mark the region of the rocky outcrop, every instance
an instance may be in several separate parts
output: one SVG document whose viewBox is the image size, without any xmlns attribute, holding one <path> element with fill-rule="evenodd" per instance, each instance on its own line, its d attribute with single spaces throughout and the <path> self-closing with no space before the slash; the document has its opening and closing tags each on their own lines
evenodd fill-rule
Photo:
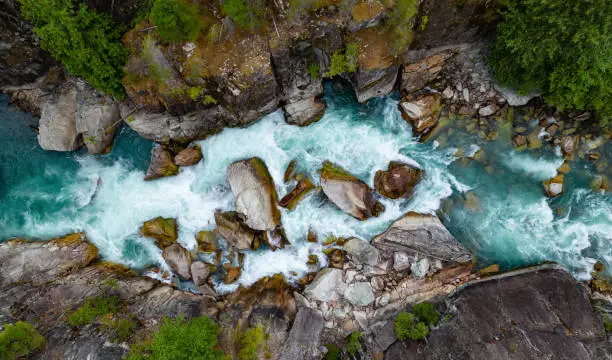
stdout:
<svg viewBox="0 0 612 360">
<path fill-rule="evenodd" d="M 155 239 L 157 246 L 163 249 L 174 244 L 178 237 L 178 232 L 176 220 L 172 218 L 158 217 L 144 222 L 143 226 L 140 228 L 140 232 L 143 236 Z"/>
<path fill-rule="evenodd" d="M 423 94 L 425 95 L 420 95 L 413 100 L 400 102 L 400 109 L 402 112 L 402 117 L 411 124 L 414 135 L 420 137 L 423 141 L 426 135 L 432 131 L 438 124 L 438 119 L 440 111 L 440 96 L 437 94 Z"/>
<path fill-rule="evenodd" d="M 53 63 L 50 56 L 40 48 L 38 39 L 34 33 L 31 25 L 21 18 L 19 11 L 18 2 L 14 0 L 2 0 L 0 3 L 0 91 L 8 91 L 25 86 L 29 88 L 34 83 L 40 78 L 44 76 L 46 72 Z"/>
<path fill-rule="evenodd" d="M 324 325 L 324 319 L 318 312 L 308 308 L 301 308 L 298 312 L 286 342 L 281 353 L 279 360 L 291 360 L 296 359 L 313 360 L 320 359 L 321 353 L 319 349 L 321 333 Z"/>
<path fill-rule="evenodd" d="M 384 206 L 379 202 L 375 200 L 374 195 L 368 185 L 343 169 L 335 165 L 330 162 L 326 161 L 320 171 L 322 189 L 325 194 L 338 208 L 350 215 L 360 220 L 364 220 L 368 218 L 377 216 L 384 210 Z"/>
<path fill-rule="evenodd" d="M 202 158 L 202 153 L 200 145 L 196 144 L 181 151 L 174 157 L 174 163 L 178 166 L 192 166 L 198 163 Z"/>
<path fill-rule="evenodd" d="M 281 215 L 276 205 L 278 197 L 273 180 L 270 175 L 264 162 L 258 158 L 249 159 L 235 162 L 228 166 L 227 173 L 228 180 L 234 196 L 237 211 L 246 216 L 246 224 L 251 228 L 255 230 L 273 230 L 281 224 Z"/>
<path fill-rule="evenodd" d="M 214 312 L 211 298 L 179 291 L 150 278 L 138 276 L 132 271 L 121 265 L 96 261 L 97 248 L 87 242 L 83 234 L 74 234 L 64 238 L 41 242 L 9 241 L 0 244 L 0 324 L 12 323 L 19 320 L 32 323 L 47 340 L 46 348 L 33 358 L 40 359 L 60 358 L 70 360 L 102 358 L 112 360 L 119 360 L 126 352 L 126 348 L 117 343 L 112 332 L 105 331 L 96 320 L 91 325 L 74 328 L 66 323 L 66 315 L 81 307 L 86 298 L 117 296 L 121 306 L 113 318 L 130 318 L 136 329 L 128 337 L 138 339 L 152 332 L 156 325 L 164 316 L 175 317 L 180 315 L 186 318 L 210 315 Z"/>
<path fill-rule="evenodd" d="M 96 91 L 82 79 L 75 82 L 78 90 L 76 99 L 77 103 L 77 109 L 76 130 L 81 135 L 89 153 L 97 154 L 109 152 L 114 140 L 115 133 L 117 128 L 121 123 L 121 119 L 118 105 L 112 97 L 103 95 Z"/>
<path fill-rule="evenodd" d="M 411 196 L 415 187 L 421 180 L 423 176 L 423 172 L 421 169 L 399 162 L 389 162 L 389 165 L 386 171 L 380 170 L 376 172 L 374 180 L 374 187 L 378 193 L 388 198 L 394 199 L 403 198 L 407 198 Z"/>
<path fill-rule="evenodd" d="M 80 148 L 83 144 L 83 139 L 77 128 L 77 89 L 74 82 L 67 82 L 56 92 L 45 99 L 41 106 L 41 116 L 39 124 L 39 129 L 38 140 L 41 147 L 46 150 L 59 151 L 72 151 Z"/>
<path fill-rule="evenodd" d="M 169 151 L 160 145 L 156 145 L 151 152 L 151 161 L 148 169 L 144 178 L 146 180 L 152 180 L 164 177 L 177 175 L 179 172 L 179 168 L 174 164 L 172 155 Z"/>
<path fill-rule="evenodd" d="M 500 359 L 504 358 L 539 359 L 605 359 L 612 356 L 612 347 L 606 338 L 601 321 L 593 311 L 587 290 L 562 269 L 536 269 L 505 274 L 477 282 L 465 288 L 450 300 L 448 320 L 444 320 L 429 335 L 426 346 L 418 357 L 410 350 L 416 343 L 395 342 L 385 350 L 385 360 L 426 359 L 430 360 L 445 359 L 463 354 L 466 359 Z"/>
</svg>

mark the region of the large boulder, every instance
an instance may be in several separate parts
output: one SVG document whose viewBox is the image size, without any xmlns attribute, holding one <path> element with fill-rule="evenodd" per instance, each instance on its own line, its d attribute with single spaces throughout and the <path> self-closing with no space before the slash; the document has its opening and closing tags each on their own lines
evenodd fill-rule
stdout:
<svg viewBox="0 0 612 360">
<path fill-rule="evenodd" d="M 77 88 L 77 108 L 76 129 L 79 134 L 81 134 L 89 153 L 99 154 L 109 152 L 114 140 L 116 130 L 121 120 L 119 108 L 114 99 L 110 96 L 106 96 L 98 92 L 83 80 L 76 80 Z"/>
<path fill-rule="evenodd" d="M 186 249 L 177 244 L 173 244 L 163 249 L 162 255 L 167 264 L 179 275 L 186 280 L 190 280 L 192 278 L 191 273 L 191 258 L 189 254 Z"/>
<path fill-rule="evenodd" d="M 362 220 L 377 216 L 384 210 L 384 206 L 379 202 L 375 200 L 374 195 L 369 186 L 365 183 L 338 166 L 328 161 L 324 161 L 323 167 L 320 171 L 320 178 L 322 189 L 325 194 L 338 208 L 357 219 Z"/>
<path fill-rule="evenodd" d="M 400 102 L 400 108 L 403 118 L 411 124 L 414 135 L 422 138 L 433 130 L 438 125 L 438 118 L 441 106 L 440 103 L 440 95 L 433 93 L 431 94 L 423 94 L 418 96 L 412 100 L 405 100 Z"/>
<path fill-rule="evenodd" d="M 343 244 L 343 250 L 353 258 L 353 261 L 360 263 L 369 265 L 373 266 L 377 264 L 379 260 L 379 254 L 378 250 L 367 241 L 355 238 L 351 238 Z"/>
<path fill-rule="evenodd" d="M 236 212 L 218 212 L 215 213 L 215 221 L 217 226 L 215 230 L 216 233 L 227 241 L 228 245 L 238 250 L 247 250 L 258 246 L 254 246 L 260 237 L 260 233 L 252 229 L 247 226 L 243 215 Z"/>
<path fill-rule="evenodd" d="M 403 198 L 407 198 L 411 196 L 416 185 L 420 182 L 423 177 L 423 172 L 422 170 L 400 162 L 391 161 L 389 164 L 387 171 L 380 170 L 376 172 L 374 180 L 374 187 L 378 193 L 388 198 L 394 199 Z"/>
<path fill-rule="evenodd" d="M 143 236 L 155 239 L 157 246 L 163 249 L 175 243 L 178 237 L 178 232 L 176 220 L 172 218 L 158 217 L 144 222 L 143 226 L 141 227 L 140 232 Z"/>
<path fill-rule="evenodd" d="M 287 340 L 280 355 L 279 360 L 293 360 L 297 359 L 310 360 L 317 360 L 321 358 L 321 354 L 319 349 L 321 334 L 323 330 L 325 322 L 322 315 L 315 310 L 308 308 L 300 308 L 297 314 Z"/>
<path fill-rule="evenodd" d="M 469 251 L 462 246 L 450 233 L 436 216 L 409 212 L 401 218 L 397 220 L 384 232 L 373 239 L 372 244 L 380 250 L 386 253 L 390 254 L 397 251 L 415 255 L 425 256 L 445 262 L 456 263 L 467 263 L 472 260 L 472 256 Z"/>
<path fill-rule="evenodd" d="M 255 230 L 273 230 L 281 224 L 281 215 L 276 205 L 278 197 L 272 177 L 271 177 L 265 164 L 259 157 L 233 162 L 227 169 L 227 174 L 231 189 L 234 195 L 237 211 L 246 216 L 246 224 L 251 228 Z"/>
<path fill-rule="evenodd" d="M 339 300 L 343 295 L 347 285 L 344 283 L 342 270 L 333 268 L 325 268 L 318 273 L 315 278 L 306 288 L 302 294 L 308 298 L 320 301 L 324 301 Z"/>
<path fill-rule="evenodd" d="M 195 145 L 187 148 L 179 152 L 174 158 L 174 163 L 178 166 L 191 166 L 197 164 L 202 158 L 202 153 L 200 145 Z"/>
<path fill-rule="evenodd" d="M 411 54 L 414 60 L 410 59 L 408 63 L 403 66 L 401 76 L 401 89 L 408 93 L 412 93 L 425 87 L 430 82 L 435 79 L 443 68 L 445 62 L 455 54 L 454 49 L 446 49 L 431 55 L 424 55 L 417 52 Z"/>
<path fill-rule="evenodd" d="M 152 180 L 164 177 L 177 175 L 179 172 L 179 168 L 174 164 L 172 156 L 169 151 L 164 148 L 160 145 L 156 145 L 151 152 L 151 161 L 148 169 L 145 176 L 144 180 Z"/>
<path fill-rule="evenodd" d="M 61 151 L 72 151 L 80 148 L 83 144 L 83 139 L 77 128 L 77 89 L 74 81 L 70 81 L 63 84 L 60 88 L 45 99 L 41 106 L 41 116 L 39 126 L 38 140 L 40 145 L 44 150 Z"/>
<path fill-rule="evenodd" d="M 355 306 L 368 306 L 374 302 L 375 298 L 374 292 L 372 287 L 369 282 L 357 282 L 347 286 L 345 291 L 344 296 L 348 302 Z"/>
</svg>

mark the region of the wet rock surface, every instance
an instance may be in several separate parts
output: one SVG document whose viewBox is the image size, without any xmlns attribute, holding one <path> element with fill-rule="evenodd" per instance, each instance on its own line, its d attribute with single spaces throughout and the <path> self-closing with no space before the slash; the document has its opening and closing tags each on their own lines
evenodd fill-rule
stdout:
<svg viewBox="0 0 612 360">
<path fill-rule="evenodd" d="M 151 152 L 151 161 L 148 169 L 145 176 L 144 180 L 152 180 L 164 177 L 177 175 L 179 171 L 179 167 L 174 164 L 172 155 L 169 151 L 160 145 L 156 145 Z"/>
<path fill-rule="evenodd" d="M 422 170 L 400 162 L 390 162 L 387 171 L 381 170 L 376 172 L 374 180 L 374 186 L 377 192 L 382 195 L 391 199 L 406 198 L 410 197 L 414 191 L 414 187 L 420 182 L 424 175 Z"/>
</svg>

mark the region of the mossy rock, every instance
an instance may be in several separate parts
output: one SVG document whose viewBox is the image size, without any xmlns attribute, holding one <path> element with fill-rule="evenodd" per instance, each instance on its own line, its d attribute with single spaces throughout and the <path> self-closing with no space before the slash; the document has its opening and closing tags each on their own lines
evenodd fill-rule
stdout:
<svg viewBox="0 0 612 360">
<path fill-rule="evenodd" d="M 155 239 L 156 245 L 162 249 L 175 243 L 178 237 L 178 229 L 176 220 L 172 218 L 157 217 L 153 219 L 146 221 L 141 228 L 140 231 L 143 236 Z"/>
<path fill-rule="evenodd" d="M 216 234 L 212 231 L 199 231 L 196 235 L 196 241 L 198 245 L 198 251 L 201 252 L 211 253 L 216 251 L 219 246 Z"/>
<path fill-rule="evenodd" d="M 329 161 L 323 161 L 323 167 L 319 171 L 321 178 L 347 181 L 356 182 L 362 182 L 358 178 L 354 176 L 347 171 L 340 167 L 341 166 L 336 165 Z"/>
<path fill-rule="evenodd" d="M 286 208 L 289 210 L 294 210 L 295 208 L 302 199 L 315 188 L 315 187 L 310 180 L 311 179 L 305 178 L 298 183 L 294 189 L 280 200 L 279 206 Z"/>
</svg>

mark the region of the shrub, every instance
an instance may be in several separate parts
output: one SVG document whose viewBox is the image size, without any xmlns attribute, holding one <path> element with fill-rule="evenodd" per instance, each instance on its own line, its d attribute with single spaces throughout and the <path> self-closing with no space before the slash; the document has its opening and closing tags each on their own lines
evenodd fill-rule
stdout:
<svg viewBox="0 0 612 360">
<path fill-rule="evenodd" d="M 69 316 L 67 322 L 72 326 L 80 326 L 90 324 L 99 317 L 105 315 L 115 313 L 119 310 L 120 301 L 118 297 L 114 296 L 107 297 L 103 296 L 92 298 L 93 299 L 87 298 L 82 306 L 71 314 Z"/>
<path fill-rule="evenodd" d="M 127 58 L 127 50 L 122 46 L 121 39 L 123 28 L 114 22 L 110 16 L 90 10 L 83 4 L 76 6 L 73 0 L 19 0 L 23 17 L 34 25 L 34 30 L 40 39 L 40 46 L 51 54 L 55 59 L 64 64 L 67 70 L 74 75 L 83 77 L 96 89 L 120 98 L 124 97 L 124 90 L 121 81 L 123 74 L 123 67 Z"/>
<path fill-rule="evenodd" d="M 361 341 L 362 333 L 358 331 L 354 331 L 349 335 L 347 344 L 345 348 L 348 354 L 354 357 L 361 352 L 363 348 L 362 347 Z"/>
<path fill-rule="evenodd" d="M 225 0 L 223 6 L 223 12 L 232 18 L 238 27 L 248 30 L 252 32 L 258 28 L 264 23 L 265 17 L 265 5 L 263 0 Z"/>
<path fill-rule="evenodd" d="M 349 43 L 344 51 L 336 51 L 332 56 L 330 68 L 326 75 L 330 77 L 336 76 L 345 73 L 356 72 L 358 63 L 357 60 L 357 49 L 358 45 L 355 43 Z"/>
<path fill-rule="evenodd" d="M 115 318 L 112 314 L 108 314 L 102 317 L 100 321 L 103 330 L 107 331 L 111 336 L 113 340 L 119 342 L 123 342 L 128 340 L 135 330 L 137 326 L 136 322 L 130 318 Z"/>
<path fill-rule="evenodd" d="M 397 338 L 402 341 L 410 339 L 415 340 L 421 340 L 426 338 L 429 333 L 429 329 L 425 323 L 421 322 L 415 322 L 415 317 L 412 313 L 402 312 L 397 317 L 394 325 Z"/>
<path fill-rule="evenodd" d="M 439 315 L 432 303 L 426 302 L 416 304 L 413 308 L 414 315 L 421 321 L 425 323 L 425 324 L 429 326 L 437 324 L 439 320 Z"/>
<path fill-rule="evenodd" d="M 503 84 L 519 88 L 519 92 L 526 93 L 534 89 L 542 91 L 546 101 L 562 109 L 571 108 L 582 110 L 591 109 L 596 110 L 603 114 L 609 114 L 612 110 L 612 89 L 609 85 L 612 81 L 612 32 L 609 27 L 612 22 L 612 3 L 608 0 L 578 0 L 569 2 L 562 0 L 517 0 L 509 3 L 508 7 L 502 12 L 502 21 L 498 26 L 498 34 L 489 58 L 496 79 Z"/>
<path fill-rule="evenodd" d="M 314 79 L 318 79 L 320 74 L 319 73 L 319 64 L 315 62 L 313 62 L 308 64 L 306 69 L 309 75 Z"/>
<path fill-rule="evenodd" d="M 156 30 L 162 39 L 166 41 L 172 42 L 193 41 L 198 36 L 201 27 L 198 18 L 198 10 L 197 6 L 188 4 L 183 0 L 156 0 L 150 14 L 151 21 L 157 26 Z"/>
<path fill-rule="evenodd" d="M 189 360 L 193 359 L 204 360 L 216 360 L 224 358 L 224 354 L 217 349 L 219 328 L 209 317 L 200 317 L 189 320 L 185 320 L 181 317 L 173 319 L 165 318 L 160 326 L 159 330 L 154 333 L 151 341 L 133 345 L 126 357 L 127 360 Z"/>
<path fill-rule="evenodd" d="M 397 0 L 396 4 L 390 17 L 387 23 L 391 30 L 392 36 L 392 48 L 395 53 L 398 54 L 406 50 L 412 42 L 414 37 L 412 20 L 418 13 L 418 0 Z"/>
<path fill-rule="evenodd" d="M 612 332 L 612 317 L 608 316 L 607 315 L 605 320 L 604 318 L 604 327 L 606 332 Z"/>
<path fill-rule="evenodd" d="M 326 344 L 327 352 L 323 360 L 340 360 L 341 350 L 337 345 L 333 344 Z"/>
<path fill-rule="evenodd" d="M 40 350 L 44 347 L 46 342 L 44 338 L 32 325 L 26 322 L 19 321 L 13 325 L 6 325 L 4 331 L 0 332 L 0 360 L 10 360 L 19 358 L 23 358 Z"/>
<path fill-rule="evenodd" d="M 240 340 L 241 348 L 238 355 L 240 360 L 258 360 L 259 358 L 258 354 L 262 346 L 264 346 L 265 340 L 265 336 L 263 327 L 260 323 L 257 327 L 251 328 L 247 330 Z"/>
</svg>

